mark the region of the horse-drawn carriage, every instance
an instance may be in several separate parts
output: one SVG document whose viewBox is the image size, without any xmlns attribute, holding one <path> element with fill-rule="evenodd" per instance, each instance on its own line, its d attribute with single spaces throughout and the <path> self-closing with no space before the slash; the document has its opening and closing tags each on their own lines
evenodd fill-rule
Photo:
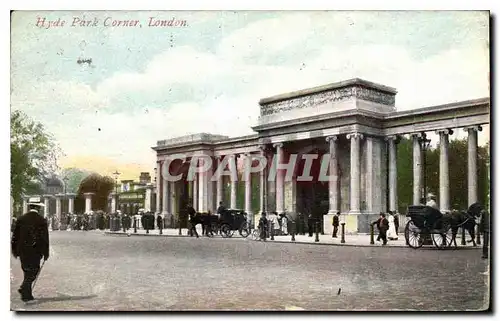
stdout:
<svg viewBox="0 0 500 321">
<path fill-rule="evenodd" d="M 408 212 L 406 216 L 410 218 L 405 227 L 405 237 L 407 245 L 413 248 L 421 248 L 427 238 L 431 238 L 433 243 L 437 248 L 442 249 L 449 247 L 453 244 L 456 248 L 456 238 L 458 227 L 468 230 L 475 246 L 474 235 L 474 226 L 476 225 L 475 218 L 480 217 L 483 209 L 479 203 L 473 203 L 467 211 L 453 211 L 452 213 L 444 215 L 438 210 L 430 206 L 418 205 L 408 207 Z"/>
<path fill-rule="evenodd" d="M 236 229 L 242 237 L 247 237 L 250 232 L 249 225 L 247 218 L 247 214 L 243 210 L 233 209 L 226 209 L 221 215 L 219 220 L 220 232 L 223 237 L 232 237 Z"/>
<path fill-rule="evenodd" d="M 438 210 L 430 206 L 419 205 L 409 206 L 407 216 L 411 218 L 407 223 L 405 229 L 405 237 L 407 245 L 413 248 L 421 248 L 426 238 L 430 237 L 437 248 L 442 249 L 450 246 L 453 240 L 451 221 L 450 221 L 449 217 L 445 216 Z"/>
<path fill-rule="evenodd" d="M 225 209 L 220 217 L 212 216 L 217 219 L 211 221 L 211 231 L 219 231 L 222 237 L 226 238 L 234 236 L 234 231 L 238 231 L 242 237 L 247 237 L 250 232 L 249 225 L 247 218 L 247 214 L 243 210 L 235 209 Z"/>
</svg>

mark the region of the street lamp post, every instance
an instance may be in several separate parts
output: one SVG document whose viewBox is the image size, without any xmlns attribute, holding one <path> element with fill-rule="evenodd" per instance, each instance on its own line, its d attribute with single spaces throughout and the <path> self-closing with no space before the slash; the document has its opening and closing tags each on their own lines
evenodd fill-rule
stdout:
<svg viewBox="0 0 500 321">
<path fill-rule="evenodd" d="M 115 213 L 118 207 L 118 182 L 117 184 L 118 178 L 121 173 L 120 173 L 116 170 L 113 174 L 115 178 Z"/>
<path fill-rule="evenodd" d="M 428 139 L 425 132 L 424 132 L 419 140 L 423 153 L 423 195 L 422 193 L 423 198 L 425 198 L 427 194 L 427 188 L 426 183 L 427 185 L 426 174 L 427 160 L 426 153 L 430 146 L 431 139 Z"/>
<path fill-rule="evenodd" d="M 64 194 L 66 194 L 67 190 L 67 183 L 69 179 L 66 175 L 65 177 L 62 178 L 64 179 L 62 179 L 64 183 Z"/>
</svg>

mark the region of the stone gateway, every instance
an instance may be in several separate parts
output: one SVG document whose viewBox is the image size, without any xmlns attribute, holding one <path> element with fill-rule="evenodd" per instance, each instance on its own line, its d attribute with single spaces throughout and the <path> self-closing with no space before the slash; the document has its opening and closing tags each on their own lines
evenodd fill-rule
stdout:
<svg viewBox="0 0 500 321">
<path fill-rule="evenodd" d="M 477 161 L 477 134 L 483 124 L 489 124 L 490 104 L 489 98 L 485 98 L 398 112 L 395 106 L 396 89 L 357 78 L 349 80 L 275 96 L 259 100 L 260 116 L 257 124 L 252 128 L 256 134 L 231 138 L 225 136 L 203 133 L 159 141 L 153 148 L 157 155 L 156 210 L 165 217 L 177 216 L 189 202 L 199 212 L 216 211 L 216 206 L 223 200 L 224 187 L 232 189 L 229 208 L 244 208 L 254 225 L 262 212 L 289 213 L 293 218 L 310 216 L 322 223 L 324 234 L 331 234 L 333 214 L 340 212 L 340 222 L 345 222 L 346 233 L 369 233 L 370 223 L 378 218 L 379 212 L 398 211 L 396 155 L 398 136 L 407 134 L 413 136 L 413 183 L 413 203 L 418 204 L 422 196 L 423 175 L 421 138 L 425 132 L 436 132 L 440 138 L 440 199 L 438 203 L 442 212 L 450 210 L 449 196 L 448 142 L 453 128 L 468 131 L 469 147 L 468 173 L 469 205 L 477 201 Z M 245 181 L 245 204 L 236 204 L 236 183 L 234 178 L 212 180 L 212 175 L 221 163 L 230 159 L 229 165 L 236 164 L 236 159 L 251 165 L 256 157 L 267 158 L 267 166 L 257 173 L 250 173 Z M 195 173 L 193 181 L 187 179 L 191 160 L 198 160 L 200 156 L 209 157 L 213 165 L 209 172 Z M 291 180 L 285 179 L 285 169 L 277 169 L 275 181 L 268 181 L 272 160 L 286 167 L 293 155 L 298 155 Z M 252 180 L 258 180 L 260 205 L 259 213 L 251 213 Z M 321 173 L 321 159 L 325 155 L 331 159 L 328 163 L 329 180 L 318 179 Z M 181 175 L 181 181 L 172 182 L 164 174 L 166 165 L 171 176 Z M 307 167 L 313 180 L 298 179 Z M 183 154 L 187 159 L 170 160 L 169 156 Z M 309 154 L 318 154 L 312 159 Z"/>
</svg>

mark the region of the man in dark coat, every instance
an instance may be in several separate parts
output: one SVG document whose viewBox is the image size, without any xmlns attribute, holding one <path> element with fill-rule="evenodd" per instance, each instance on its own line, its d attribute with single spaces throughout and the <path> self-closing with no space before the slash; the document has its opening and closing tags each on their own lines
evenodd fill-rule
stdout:
<svg viewBox="0 0 500 321">
<path fill-rule="evenodd" d="M 20 258 L 22 268 L 24 275 L 24 279 L 22 284 L 18 291 L 21 295 L 21 299 L 26 302 L 34 299 L 32 292 L 32 284 L 38 275 L 40 268 L 40 261 L 43 257 L 45 261 L 49 259 L 49 239 L 48 224 L 46 220 L 38 214 L 40 209 L 44 205 L 32 202 L 29 206 L 29 212 L 18 218 L 15 227 L 11 242 L 11 247 L 12 253 L 15 258 Z"/>
<path fill-rule="evenodd" d="M 339 225 L 339 218 L 340 212 L 338 212 L 334 215 L 332 224 L 333 226 L 333 231 L 332 238 L 337 238 L 338 229 Z"/>
<path fill-rule="evenodd" d="M 259 219 L 258 228 L 259 228 L 260 240 L 265 241 L 266 241 L 267 233 L 267 232 L 269 228 L 269 222 L 266 217 L 266 213 L 264 212 L 263 211 L 261 218 Z"/>
<path fill-rule="evenodd" d="M 189 205 L 188 203 L 187 209 L 187 213 L 189 217 L 190 225 L 191 225 L 190 228 L 189 233 L 191 236 L 194 235 L 198 238 L 199 238 L 199 236 L 196 229 L 196 225 L 201 222 L 197 219 L 195 210 L 190 203 Z"/>
<path fill-rule="evenodd" d="M 395 228 L 396 234 L 397 235 L 398 235 L 399 225 L 399 216 L 396 211 L 391 211 L 390 214 L 393 215 Z"/>
<path fill-rule="evenodd" d="M 158 215 L 156 219 L 157 227 L 159 229 L 163 229 L 163 219 L 161 215 Z"/>
<path fill-rule="evenodd" d="M 384 213 L 380 213 L 380 216 L 378 220 L 372 223 L 372 225 L 376 225 L 379 231 L 379 236 L 378 234 L 377 241 L 383 240 L 383 245 L 387 245 L 387 231 L 389 228 L 389 223 L 387 219 L 386 218 Z"/>
</svg>

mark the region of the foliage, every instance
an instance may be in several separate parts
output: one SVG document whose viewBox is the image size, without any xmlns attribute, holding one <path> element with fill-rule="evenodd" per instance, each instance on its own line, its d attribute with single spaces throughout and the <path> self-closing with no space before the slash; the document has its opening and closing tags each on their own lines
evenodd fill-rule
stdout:
<svg viewBox="0 0 500 321">
<path fill-rule="evenodd" d="M 113 178 L 106 176 L 102 176 L 98 174 L 94 173 L 83 179 L 79 186 L 75 203 L 75 213 L 81 213 L 85 211 L 85 193 L 95 193 L 92 196 L 92 210 L 100 210 L 107 211 L 108 203 L 108 197 L 113 190 L 115 184 Z"/>
<path fill-rule="evenodd" d="M 89 171 L 83 169 L 75 168 L 66 168 L 64 169 L 63 169 L 61 177 L 62 177 L 65 184 L 67 194 L 68 193 L 77 193 L 79 187 L 81 182 L 88 176 L 93 173 Z"/>
<path fill-rule="evenodd" d="M 21 111 L 12 111 L 10 122 L 11 136 L 10 144 L 11 156 L 11 194 L 14 199 L 15 206 L 19 207 L 22 202 L 22 194 L 38 194 L 42 193 L 43 183 L 44 176 L 45 178 L 58 171 L 57 159 L 61 152 L 59 148 L 56 144 L 51 134 L 47 132 L 43 125 L 31 119 Z"/>
<path fill-rule="evenodd" d="M 467 138 L 461 139 L 451 140 L 449 144 L 449 167 L 450 189 L 450 207 L 458 209 L 466 209 L 468 206 L 468 147 Z M 400 213 L 405 213 L 407 206 L 412 204 L 413 198 L 413 156 L 412 141 L 404 137 L 398 145 L 397 165 L 398 169 L 398 203 Z M 426 190 L 436 195 L 439 205 L 439 160 L 440 154 L 439 145 L 426 151 L 425 155 L 426 169 L 425 180 Z M 482 204 L 486 205 L 489 186 L 487 175 L 487 163 L 489 159 L 489 146 L 478 146 L 478 158 L 477 163 L 478 179 L 478 201 Z"/>
</svg>

